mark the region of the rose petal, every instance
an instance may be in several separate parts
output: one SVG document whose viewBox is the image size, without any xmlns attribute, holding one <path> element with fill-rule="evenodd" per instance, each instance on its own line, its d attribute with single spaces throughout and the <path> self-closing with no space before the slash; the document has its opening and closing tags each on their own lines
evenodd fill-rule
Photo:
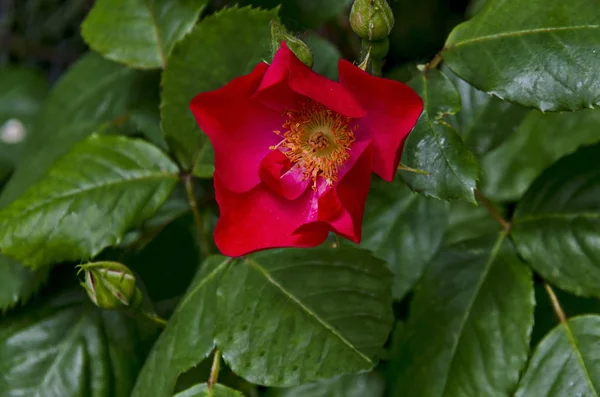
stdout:
<svg viewBox="0 0 600 397">
<path fill-rule="evenodd" d="M 283 111 L 291 109 L 296 109 L 299 97 L 293 94 L 295 93 L 313 100 L 324 105 L 334 111 L 352 118 L 359 118 L 365 116 L 365 111 L 356 99 L 338 83 L 328 79 L 316 73 L 310 68 L 300 61 L 283 41 L 279 50 L 278 50 L 257 91 L 255 97 L 270 107 L 279 111 Z"/>
<path fill-rule="evenodd" d="M 263 159 L 259 173 L 263 182 L 274 192 L 289 200 L 295 200 L 304 192 L 311 182 L 310 180 L 305 178 L 301 169 L 296 165 L 292 165 L 286 156 L 280 150 L 274 150 Z"/>
<path fill-rule="evenodd" d="M 214 181 L 217 201 L 219 205 L 221 213 L 215 229 L 215 242 L 220 251 L 225 255 L 234 257 L 265 249 L 285 247 L 312 247 L 322 244 L 328 236 L 328 229 L 326 225 L 321 228 L 316 227 L 305 233 L 293 233 L 297 228 L 305 222 L 310 213 L 311 201 L 315 192 L 311 189 L 307 189 L 303 195 L 296 200 L 290 201 L 273 193 L 266 185 L 260 184 L 247 193 L 237 194 L 227 189 L 216 175 Z"/>
<path fill-rule="evenodd" d="M 346 174 L 335 188 L 329 190 L 318 199 L 318 220 L 299 227 L 295 232 L 301 234 L 320 230 L 324 227 L 354 242 L 359 243 L 361 239 L 362 223 L 366 201 L 371 182 L 371 168 L 373 161 L 373 149 L 369 145 L 364 151 L 356 163 Z"/>
<path fill-rule="evenodd" d="M 285 120 L 283 116 L 251 99 L 252 95 L 260 83 L 268 67 L 265 63 L 259 63 L 250 74 L 236 78 L 220 89 L 199 94 L 191 101 L 190 108 L 200 128 L 208 135 L 215 152 L 215 173 L 229 190 L 240 193 L 248 191 L 260 183 L 259 168 L 262 160 L 270 151 L 269 147 L 278 143 L 282 139 L 273 132 L 279 130 Z"/>
<path fill-rule="evenodd" d="M 353 94 L 367 112 L 366 116 L 357 121 L 360 133 L 368 133 L 373 141 L 374 156 L 373 163 L 373 171 L 386 181 L 392 181 L 400 161 L 403 145 L 409 133 L 413 128 L 423 109 L 423 103 L 420 97 L 408 86 L 399 82 L 370 75 L 345 60 L 339 60 L 339 76 L 341 85 Z"/>
</svg>

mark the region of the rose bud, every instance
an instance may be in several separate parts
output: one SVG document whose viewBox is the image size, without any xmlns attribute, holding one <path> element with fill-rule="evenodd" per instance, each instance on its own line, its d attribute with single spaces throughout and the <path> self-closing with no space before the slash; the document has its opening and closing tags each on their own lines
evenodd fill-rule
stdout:
<svg viewBox="0 0 600 397">
<path fill-rule="evenodd" d="M 103 309 L 117 309 L 125 307 L 136 308 L 142 303 L 142 295 L 140 291 L 136 286 L 136 280 L 132 272 L 125 266 L 116 262 L 96 262 L 78 266 L 85 274 L 85 281 L 80 284 L 87 290 L 88 295 L 95 305 Z"/>
</svg>

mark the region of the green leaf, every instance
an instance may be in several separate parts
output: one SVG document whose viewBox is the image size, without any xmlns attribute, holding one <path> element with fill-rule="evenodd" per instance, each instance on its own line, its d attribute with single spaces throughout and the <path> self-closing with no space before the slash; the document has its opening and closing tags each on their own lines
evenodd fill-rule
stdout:
<svg viewBox="0 0 600 397">
<path fill-rule="evenodd" d="M 436 253 L 441 244 L 448 222 L 448 202 L 424 197 L 412 192 L 402 183 L 396 179 L 392 184 L 378 179 L 373 181 L 367 202 L 363 225 L 363 238 L 361 246 L 374 252 L 376 256 L 387 262 L 394 274 L 393 295 L 395 299 L 400 300 L 411 289 L 421 276 L 426 266 Z"/>
<path fill-rule="evenodd" d="M 212 392 L 210 392 L 207 383 L 202 383 L 194 386 L 182 392 L 176 394 L 174 397 L 243 397 L 242 393 L 219 384 L 215 384 Z"/>
<path fill-rule="evenodd" d="M 22 152 L 20 164 L 0 195 L 0 208 L 5 206 L 19 196 L 30 186 L 45 174 L 54 161 L 68 151 L 71 146 L 93 132 L 100 123 L 124 116 L 131 101 L 132 88 L 140 76 L 136 72 L 104 59 L 97 54 L 91 53 L 84 56 L 69 69 L 55 86 L 44 105 L 31 130 Z M 0 265 L 3 269 L 3 283 L 12 285 L 10 290 L 3 290 L 14 304 L 16 300 L 27 299 L 45 279 L 45 275 L 38 271 L 33 272 L 25 270 L 21 265 L 0 255 Z M 8 308 L 0 301 L 0 309 Z"/>
<path fill-rule="evenodd" d="M 342 55 L 335 45 L 334 45 L 329 41 L 315 34 L 311 34 L 306 37 L 302 38 L 311 50 L 314 56 L 314 61 L 313 70 L 319 74 L 328 77 L 329 79 L 336 80 L 338 79 L 338 62 Z"/>
<path fill-rule="evenodd" d="M 554 307 L 542 282 L 535 285 L 536 301 L 534 325 L 532 332 L 531 344 L 536 345 L 555 327 L 558 321 Z M 558 300 L 563 311 L 571 317 L 587 314 L 600 314 L 600 300 L 593 298 L 586 298 L 573 295 L 556 288 L 552 288 L 555 295 Z"/>
<path fill-rule="evenodd" d="M 13 257 L 32 268 L 69 260 L 85 259 L 93 257 L 106 247 L 118 243 L 127 231 L 155 213 L 170 193 L 177 181 L 177 166 L 155 147 L 144 141 L 116 136 L 93 135 L 73 147 L 71 151 L 57 161 L 44 178 L 34 185 L 22 196 L 0 212 L 0 219 L 3 227 L 0 231 L 0 248 L 5 255 Z"/>
<path fill-rule="evenodd" d="M 401 172 L 401 176 L 411 189 L 427 196 L 449 200 L 456 199 L 461 199 L 475 203 L 474 192 L 479 172 L 479 167 L 473 154 L 467 148 L 454 128 L 443 120 L 444 116 L 454 114 L 460 110 L 460 97 L 450 80 L 438 70 L 430 70 L 409 82 L 410 86 L 417 91 L 424 101 L 424 111 L 407 140 L 402 155 L 402 163 L 412 168 L 426 171 L 428 175 L 406 172 Z"/>
<path fill-rule="evenodd" d="M 600 237 L 600 169 L 597 165 L 600 154 L 600 144 L 580 148 L 574 153 L 560 160 L 542 173 L 529 189 L 517 207 L 512 225 L 511 233 L 520 254 L 544 278 L 561 288 L 577 295 L 600 297 L 600 245 L 598 241 Z"/>
<path fill-rule="evenodd" d="M 446 64 L 462 78 L 482 90 L 500 98 L 545 111 L 568 110 L 579 110 L 600 104 L 600 81 L 597 77 L 597 71 L 600 66 L 600 9 L 595 3 L 588 0 L 575 0 L 568 2 L 561 0 L 530 0 L 526 2 L 499 0 L 488 0 L 483 7 L 473 19 L 457 26 L 448 37 L 443 53 Z"/>
<path fill-rule="evenodd" d="M 443 67 L 444 72 L 457 88 L 461 98 L 461 110 L 448 119 L 456 128 L 469 148 L 478 156 L 483 155 L 497 147 L 508 138 L 513 136 L 520 123 L 528 113 L 529 109 L 512 103 L 501 100 L 477 89 L 457 76 L 450 69 Z"/>
<path fill-rule="evenodd" d="M 102 123 L 125 116 L 132 97 L 131 89 L 139 76 L 137 72 L 106 60 L 91 52 L 82 58 L 70 68 L 53 89 L 41 111 L 24 149 L 21 163 L 0 196 L 0 207 L 4 207 L 19 196 L 30 186 L 43 176 L 54 162 L 74 145 L 95 131 Z"/>
<path fill-rule="evenodd" d="M 30 396 L 59 397 L 128 397 L 136 375 L 141 364 L 140 337 L 134 323 L 123 314 L 116 312 L 103 312 L 91 305 L 81 289 L 43 300 L 39 305 L 25 310 L 3 320 L 0 327 L 0 397 Z"/>
<path fill-rule="evenodd" d="M 403 331 L 404 338 L 396 357 L 390 364 L 396 368 L 396 381 L 392 388 L 391 396 L 507 396 L 514 389 L 527 359 L 528 345 L 533 322 L 534 295 L 531 271 L 518 258 L 505 234 L 501 233 L 496 240 L 485 238 L 463 243 L 441 251 L 429 266 L 412 302 L 409 319 Z"/>
<path fill-rule="evenodd" d="M 256 9 L 232 7 L 204 19 L 181 41 L 175 47 L 163 74 L 162 85 L 162 129 L 167 141 L 184 169 L 199 168 L 198 160 L 210 144 L 207 138 L 198 127 L 189 109 L 189 102 L 199 93 L 220 88 L 234 78 L 248 73 L 261 61 L 268 59 L 270 52 L 270 20 L 277 18 L 277 10 L 265 11 Z M 231 109 L 232 117 L 235 117 L 235 109 Z"/>
<path fill-rule="evenodd" d="M 190 285 L 186 294 L 175 310 L 169 321 L 168 325 L 161 335 L 151 351 L 137 380 L 132 397 L 172 397 L 178 376 L 201 362 L 211 351 L 214 345 L 213 340 L 217 313 L 216 308 L 216 296 L 218 283 L 222 275 L 229 266 L 230 259 L 220 256 L 212 256 L 206 260 Z"/>
<path fill-rule="evenodd" d="M 98 0 L 82 24 L 81 31 L 83 37 L 89 46 L 109 59 L 139 68 L 153 68 L 164 67 L 171 52 L 176 42 L 183 38 L 194 26 L 200 13 L 207 4 L 209 0 Z"/>
<path fill-rule="evenodd" d="M 366 373 L 355 375 L 345 375 L 316 383 L 308 384 L 289 389 L 273 389 L 268 393 L 268 397 L 366 397 L 383 397 L 385 385 L 381 376 L 376 373 Z"/>
<path fill-rule="evenodd" d="M 37 72 L 23 68 L 5 68 L 0 68 L 0 182 L 4 179 L 2 176 L 3 170 L 10 171 L 16 164 L 26 138 L 39 112 L 42 103 L 49 91 L 49 82 Z"/>
<path fill-rule="evenodd" d="M 19 302 L 24 303 L 46 282 L 49 273 L 49 269 L 42 269 L 34 271 L 24 267 L 13 260 L 4 256 L 0 256 L 0 313 L 15 306 Z"/>
<path fill-rule="evenodd" d="M 574 151 L 580 146 L 600 141 L 600 110 L 587 110 L 575 113 L 550 113 L 546 114 L 536 111 L 531 111 L 515 133 L 511 137 L 495 150 L 484 157 L 481 163 L 483 169 L 482 192 L 491 199 L 507 201 L 519 199 L 534 180 L 543 170 L 560 158 Z"/>
<path fill-rule="evenodd" d="M 476 206 L 470 203 L 462 201 L 457 201 L 450 204 L 449 213 L 449 222 L 445 238 L 445 245 L 452 245 L 456 243 L 473 239 L 483 236 L 493 234 L 499 230 L 499 225 L 490 215 L 485 206 L 481 205 Z"/>
<path fill-rule="evenodd" d="M 365 371 L 372 369 L 390 331 L 393 319 L 391 289 L 391 275 L 385 264 L 367 251 L 354 248 L 289 249 L 266 251 L 248 256 L 233 265 L 223 278 L 218 290 L 217 309 L 218 315 L 216 341 L 225 361 L 235 373 L 254 383 L 272 386 L 291 386 L 348 373 Z"/>
<path fill-rule="evenodd" d="M 538 396 L 553 397 L 576 396 L 600 396 L 600 363 L 598 351 L 600 340 L 600 316 L 594 315 L 589 315 L 570 319 L 566 322 L 559 325 L 544 338 L 536 348 L 516 393 L 514 397 L 533 397 Z"/>
<path fill-rule="evenodd" d="M 480 11 L 488 0 L 471 0 L 467 8 L 466 13 L 467 17 L 471 17 Z"/>
</svg>

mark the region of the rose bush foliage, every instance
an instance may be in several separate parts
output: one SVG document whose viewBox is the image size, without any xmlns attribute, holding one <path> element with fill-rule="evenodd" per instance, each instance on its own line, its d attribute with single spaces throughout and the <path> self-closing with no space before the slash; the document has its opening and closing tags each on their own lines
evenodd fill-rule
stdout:
<svg viewBox="0 0 600 397">
<path fill-rule="evenodd" d="M 4 25 L 10 27 L 9 54 L 0 61 L 0 396 L 144 396 L 333 396 L 366 397 L 599 396 L 600 198 L 600 74 L 600 7 L 589 0 L 474 0 L 453 14 L 454 2 L 435 0 L 416 2 L 374 0 L 290 1 L 250 0 L 97 0 L 93 2 L 57 1 L 47 8 L 34 1 L 10 3 Z M 51 32 L 61 41 L 50 53 L 79 40 L 78 53 L 49 88 L 47 63 L 21 62 L 19 57 L 31 50 L 44 56 L 47 37 L 37 47 L 28 41 Z M 72 18 L 77 35 L 70 39 L 62 18 Z"/>
</svg>

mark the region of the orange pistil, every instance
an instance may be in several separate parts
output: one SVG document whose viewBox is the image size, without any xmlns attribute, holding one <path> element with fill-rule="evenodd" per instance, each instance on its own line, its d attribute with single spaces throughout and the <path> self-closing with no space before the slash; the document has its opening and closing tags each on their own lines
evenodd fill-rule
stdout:
<svg viewBox="0 0 600 397">
<path fill-rule="evenodd" d="M 323 177 L 329 186 L 336 183 L 339 167 L 350 158 L 349 151 L 355 140 L 353 129 L 350 125 L 352 119 L 335 112 L 318 103 L 311 101 L 303 103 L 300 110 L 287 112 L 288 119 L 283 125 L 283 140 L 275 146 L 270 146 L 271 150 L 280 149 L 291 162 L 298 165 L 303 170 L 304 178 L 313 180 L 313 189 L 316 189 L 317 177 Z M 282 135 L 281 131 L 276 130 L 275 134 Z"/>
</svg>

